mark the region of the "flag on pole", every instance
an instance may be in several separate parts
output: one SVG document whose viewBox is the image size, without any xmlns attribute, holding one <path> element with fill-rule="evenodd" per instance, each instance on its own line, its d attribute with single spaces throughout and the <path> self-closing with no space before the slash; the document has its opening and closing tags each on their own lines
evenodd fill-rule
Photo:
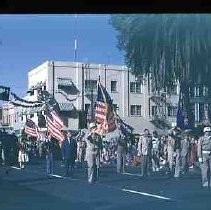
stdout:
<svg viewBox="0 0 211 210">
<path fill-rule="evenodd" d="M 38 126 L 30 119 L 26 119 L 26 122 L 24 128 L 24 132 L 28 135 L 34 137 L 40 138 L 40 134 L 38 128 Z"/>
<path fill-rule="evenodd" d="M 101 85 L 100 81 L 98 81 L 97 86 L 97 98 L 95 110 L 95 119 L 97 124 L 97 131 L 101 134 L 109 133 L 110 132 L 114 131 L 117 127 L 116 125 L 115 114 L 113 110 L 113 108 L 112 101 L 108 93 L 105 88 Z"/>
<path fill-rule="evenodd" d="M 182 95 L 182 91 L 180 89 L 179 98 L 178 105 L 177 116 L 177 120 L 176 118 L 177 122 L 177 127 L 181 128 L 182 130 L 184 127 L 184 113 L 182 112 L 184 112 L 183 108 L 184 109 L 183 99 Z"/>
<path fill-rule="evenodd" d="M 188 89 L 187 84 L 186 86 L 185 82 L 182 82 L 180 86 L 179 100 L 178 102 L 177 119 L 177 127 L 178 127 L 183 130 L 190 129 L 191 129 L 190 119 L 190 115 L 189 117 L 188 114 L 187 110 L 185 106 L 185 98 L 186 96 L 184 95 L 189 95 L 184 93 L 187 93 Z M 186 99 L 186 107 L 187 105 L 187 103 L 188 99 Z"/>
<path fill-rule="evenodd" d="M 46 110 L 46 123 L 48 130 L 49 133 L 61 143 L 63 140 L 63 134 L 62 134 L 61 130 L 64 125 L 63 121 L 62 120 L 58 114 L 55 110 L 50 110 L 48 107 Z"/>
<path fill-rule="evenodd" d="M 121 132 L 125 135 L 128 135 L 133 133 L 131 132 L 135 129 L 134 128 L 126 123 L 117 115 L 117 123 L 120 127 Z"/>
</svg>

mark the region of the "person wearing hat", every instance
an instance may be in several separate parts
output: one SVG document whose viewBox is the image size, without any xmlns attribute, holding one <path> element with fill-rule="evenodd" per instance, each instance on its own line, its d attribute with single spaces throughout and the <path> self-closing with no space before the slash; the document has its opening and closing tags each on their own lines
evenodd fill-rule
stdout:
<svg viewBox="0 0 211 210">
<path fill-rule="evenodd" d="M 210 177 L 211 159 L 211 127 L 204 127 L 203 131 L 204 133 L 204 135 L 203 136 L 199 138 L 198 145 L 198 156 L 200 164 L 201 162 L 201 167 L 202 185 L 204 187 L 210 187 Z"/>
<path fill-rule="evenodd" d="M 90 123 L 89 126 L 89 133 L 87 136 L 86 141 L 87 145 L 86 150 L 86 158 L 88 166 L 88 183 L 91 184 L 95 182 L 98 177 L 99 164 L 100 156 L 100 152 L 102 149 L 102 140 L 99 134 L 96 133 L 96 131 L 97 125 L 94 123 Z"/>
</svg>

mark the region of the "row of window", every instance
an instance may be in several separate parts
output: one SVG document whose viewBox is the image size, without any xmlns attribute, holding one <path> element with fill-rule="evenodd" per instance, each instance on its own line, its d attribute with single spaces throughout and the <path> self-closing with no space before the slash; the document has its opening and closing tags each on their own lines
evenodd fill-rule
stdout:
<svg viewBox="0 0 211 210">
<path fill-rule="evenodd" d="M 209 95 L 209 91 L 208 87 L 206 87 L 202 85 L 198 85 L 193 88 L 190 88 L 189 92 L 190 90 L 190 96 L 195 97 L 193 96 L 198 97 L 207 97 Z"/>
<path fill-rule="evenodd" d="M 177 110 L 178 110 L 177 106 L 168 106 L 166 111 L 165 108 L 165 107 L 152 106 L 151 109 L 151 114 L 152 116 L 156 116 L 160 114 L 166 115 L 167 114 L 167 116 L 171 117 L 175 117 L 177 114 Z M 167 113 L 166 112 L 167 110 Z"/>
<path fill-rule="evenodd" d="M 130 92 L 133 93 L 143 93 L 143 84 L 140 82 L 130 82 Z M 89 91 L 93 90 L 95 93 L 97 90 L 97 80 L 85 80 L 85 91 L 89 92 Z M 110 88 L 111 92 L 118 92 L 117 85 L 117 81 L 111 81 L 110 84 Z"/>
<path fill-rule="evenodd" d="M 142 106 L 140 105 L 131 105 L 130 108 L 130 115 L 133 116 L 142 116 Z M 160 113 L 165 114 L 165 109 L 164 107 L 152 106 L 151 109 L 151 116 L 156 116 L 162 114 Z M 177 106 L 168 106 L 167 109 L 167 116 L 171 117 L 175 117 L 177 114 Z M 85 109 L 88 114 L 90 110 L 90 104 L 85 104 Z M 117 111 L 118 111 L 118 106 L 117 104 L 113 104 L 114 110 Z"/>
</svg>

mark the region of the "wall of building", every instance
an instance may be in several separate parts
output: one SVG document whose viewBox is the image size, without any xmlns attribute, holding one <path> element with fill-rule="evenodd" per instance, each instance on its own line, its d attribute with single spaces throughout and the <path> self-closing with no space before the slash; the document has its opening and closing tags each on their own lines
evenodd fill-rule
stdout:
<svg viewBox="0 0 211 210">
<path fill-rule="evenodd" d="M 151 108 L 156 105 L 149 100 L 153 94 L 151 91 L 151 85 L 147 79 L 143 83 L 141 86 L 141 92 L 132 92 L 131 87 L 131 83 L 139 83 L 140 79 L 131 74 L 125 66 L 96 64 L 85 64 L 77 62 L 47 61 L 28 72 L 28 87 L 29 89 L 41 82 L 46 84 L 46 90 L 52 94 L 53 94 L 58 103 L 72 104 L 76 110 L 82 110 L 82 86 L 84 85 L 84 110 L 86 104 L 91 104 L 91 93 L 85 89 L 86 83 L 85 81 L 92 80 L 96 81 L 100 80 L 102 84 L 106 89 L 113 100 L 113 104 L 117 104 L 117 113 L 124 121 L 134 127 L 136 132 L 142 132 L 144 128 L 148 128 L 152 130 L 156 129 L 151 122 L 152 118 Z M 60 93 L 59 83 L 60 79 L 66 79 L 72 81 L 73 87 L 70 92 L 67 93 L 68 101 L 65 96 Z M 71 129 L 78 129 L 78 119 L 70 115 L 67 119 L 67 126 Z M 176 106 L 178 102 L 178 91 L 176 95 L 166 96 L 167 102 L 173 106 Z M 37 93 L 35 89 L 34 95 L 28 94 L 24 99 L 31 100 L 37 100 Z M 141 106 L 141 111 L 134 115 L 131 109 L 131 106 Z M 175 116 L 170 117 L 166 115 L 166 118 L 172 125 L 176 120 Z M 116 91 L 111 90 L 111 82 L 116 82 Z M 32 119 L 37 123 L 38 120 L 36 112 Z M 19 114 L 25 110 L 21 109 L 15 111 L 19 113 Z M 84 84 L 82 82 L 83 70 L 84 68 Z M 96 89 L 93 92 L 93 97 L 96 98 Z M 22 117 L 22 125 L 27 116 Z M 168 112 L 167 107 L 165 107 L 166 113 Z M 65 115 L 66 112 L 62 113 Z"/>
</svg>

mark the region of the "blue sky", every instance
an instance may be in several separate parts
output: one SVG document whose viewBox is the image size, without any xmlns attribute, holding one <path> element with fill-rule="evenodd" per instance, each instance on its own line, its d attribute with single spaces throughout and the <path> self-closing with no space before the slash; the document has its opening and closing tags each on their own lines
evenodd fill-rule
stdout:
<svg viewBox="0 0 211 210">
<path fill-rule="evenodd" d="M 108 22 L 109 18 L 109 15 L 88 15 L 77 15 L 77 24 L 75 24 L 75 15 L 0 15 L 0 85 L 11 86 L 11 90 L 20 96 L 24 96 L 26 94 L 27 86 L 27 72 L 38 65 L 47 60 L 74 61 L 74 42 L 75 34 L 77 35 L 78 45 L 78 61 L 83 62 L 109 64 L 124 64 L 123 54 L 116 48 L 117 41 L 116 36 L 116 32 Z"/>
</svg>

